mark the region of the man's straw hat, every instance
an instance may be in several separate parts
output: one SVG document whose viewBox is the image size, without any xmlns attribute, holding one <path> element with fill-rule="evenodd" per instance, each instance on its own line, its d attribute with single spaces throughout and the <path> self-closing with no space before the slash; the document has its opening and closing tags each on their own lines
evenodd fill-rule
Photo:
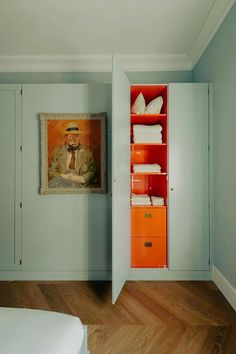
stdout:
<svg viewBox="0 0 236 354">
<path fill-rule="evenodd" d="M 76 123 L 69 123 L 66 129 L 65 130 L 65 135 L 72 134 L 81 134 L 81 132 L 79 128 Z"/>
</svg>

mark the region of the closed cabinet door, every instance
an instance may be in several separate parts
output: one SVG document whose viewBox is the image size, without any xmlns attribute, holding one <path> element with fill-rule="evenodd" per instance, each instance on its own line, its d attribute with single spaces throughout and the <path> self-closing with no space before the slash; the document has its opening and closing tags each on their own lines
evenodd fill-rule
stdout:
<svg viewBox="0 0 236 354">
<path fill-rule="evenodd" d="M 169 128 L 168 139 L 169 153 L 169 177 L 168 238 L 169 270 L 209 270 L 209 184 L 208 119 L 208 84 L 169 84 Z"/>
<path fill-rule="evenodd" d="M 21 268 L 21 203 L 21 150 L 21 89 L 20 85 L 0 85 L 0 120 L 1 124 L 0 135 L 0 160 L 1 164 L 0 183 L 0 270 L 12 270 Z"/>
</svg>

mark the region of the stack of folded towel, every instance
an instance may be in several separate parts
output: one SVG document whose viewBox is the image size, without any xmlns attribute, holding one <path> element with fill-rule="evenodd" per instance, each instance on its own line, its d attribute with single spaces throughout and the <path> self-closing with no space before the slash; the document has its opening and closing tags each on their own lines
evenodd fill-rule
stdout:
<svg viewBox="0 0 236 354">
<path fill-rule="evenodd" d="M 131 200 L 131 205 L 143 205 L 147 206 L 151 205 L 150 197 L 146 194 L 136 194 L 132 193 Z"/>
<path fill-rule="evenodd" d="M 138 194 L 132 193 L 131 198 L 131 205 L 142 206 L 151 206 L 149 205 L 158 206 L 163 206 L 164 204 L 164 198 L 160 197 L 154 196 L 149 197 L 147 194 Z"/>
<path fill-rule="evenodd" d="M 148 172 L 152 172 L 156 173 L 154 172 L 160 173 L 161 171 L 161 166 L 157 164 L 134 164 L 133 167 L 133 171 L 136 173 Z"/>
<path fill-rule="evenodd" d="M 151 196 L 151 201 L 153 206 L 160 206 L 164 205 L 164 198 L 161 197 Z"/>
<path fill-rule="evenodd" d="M 162 143 L 162 126 L 158 124 L 156 125 L 133 125 L 133 137 L 134 143 Z"/>
</svg>

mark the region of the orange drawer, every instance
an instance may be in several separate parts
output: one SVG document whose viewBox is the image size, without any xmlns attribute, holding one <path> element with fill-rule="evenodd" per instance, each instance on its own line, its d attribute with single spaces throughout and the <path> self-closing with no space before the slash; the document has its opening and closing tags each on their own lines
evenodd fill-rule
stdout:
<svg viewBox="0 0 236 354">
<path fill-rule="evenodd" d="M 143 207 L 131 207 L 131 237 L 166 237 L 166 207 L 153 207 L 149 208 Z"/>
<path fill-rule="evenodd" d="M 131 267 L 166 267 L 167 263 L 166 258 L 166 238 L 131 238 Z"/>
</svg>

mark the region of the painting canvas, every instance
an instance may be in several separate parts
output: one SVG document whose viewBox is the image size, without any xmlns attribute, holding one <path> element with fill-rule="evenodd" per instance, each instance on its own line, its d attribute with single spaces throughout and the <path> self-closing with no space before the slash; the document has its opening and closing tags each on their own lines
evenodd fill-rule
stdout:
<svg viewBox="0 0 236 354">
<path fill-rule="evenodd" d="M 41 183 L 40 194 L 66 193 L 106 193 L 106 113 L 89 114 L 47 113 L 40 113 L 41 137 Z"/>
</svg>

